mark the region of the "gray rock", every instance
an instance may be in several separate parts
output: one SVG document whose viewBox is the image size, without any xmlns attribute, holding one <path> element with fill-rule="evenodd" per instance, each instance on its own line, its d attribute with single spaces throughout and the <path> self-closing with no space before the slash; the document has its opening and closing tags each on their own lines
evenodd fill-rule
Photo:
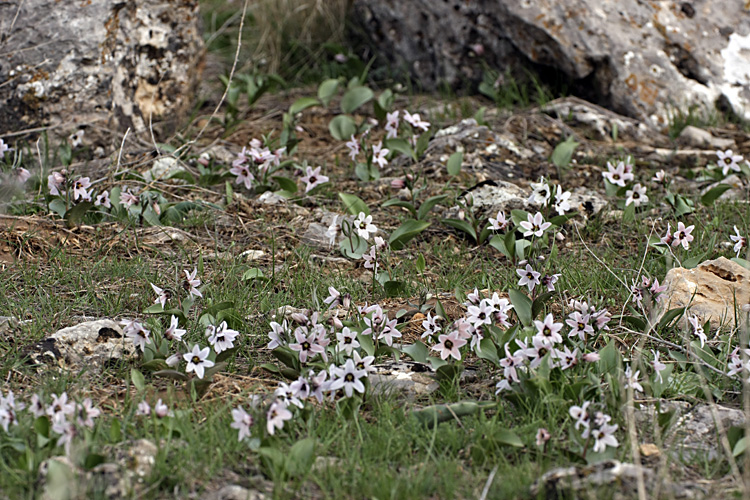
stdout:
<svg viewBox="0 0 750 500">
<path fill-rule="evenodd" d="M 265 500 L 268 496 L 258 491 L 248 489 L 238 485 L 228 485 L 215 492 L 210 493 L 201 497 L 204 500 Z"/>
<path fill-rule="evenodd" d="M 478 2 L 416 0 L 402 1 L 362 0 L 354 3 L 354 17 L 376 48 L 393 65 L 406 68 L 423 87 L 435 89 L 443 82 L 455 87 L 481 81 L 485 65 L 494 68 L 511 68 L 521 77 L 525 68 L 552 68 L 570 78 L 579 94 L 595 97 L 598 103 L 620 113 L 661 126 L 667 125 L 675 109 L 712 108 L 719 99 L 727 104 L 741 117 L 750 118 L 750 18 L 743 2 L 709 1 L 669 3 L 630 0 L 489 0 Z"/>
<path fill-rule="evenodd" d="M 119 147 L 120 141 L 113 133 L 123 133 L 128 129 L 151 142 L 149 131 L 151 121 L 157 134 L 162 130 L 168 134 L 193 105 L 195 88 L 200 79 L 204 49 L 197 0 L 168 1 L 164 0 L 123 2 L 116 0 L 88 2 L 61 2 L 53 0 L 0 1 L 0 30 L 4 35 L 0 44 L 3 60 L 0 70 L 0 100 L 4 111 L 0 116 L 0 135 L 41 126 L 48 127 L 52 136 L 63 138 L 85 128 L 83 143 Z"/>
<path fill-rule="evenodd" d="M 309 223 L 300 238 L 302 242 L 313 247 L 323 249 L 332 249 L 337 248 L 341 241 L 345 239 L 341 229 L 341 224 L 344 219 L 348 222 L 350 228 L 355 218 L 349 215 L 344 215 L 331 212 L 316 210 L 314 214 L 317 220 Z"/>
<path fill-rule="evenodd" d="M 687 482 L 673 483 L 658 476 L 652 469 L 634 464 L 620 462 L 616 460 L 607 460 L 592 465 L 557 468 L 546 472 L 531 488 L 531 493 L 534 498 L 587 498 L 596 499 L 600 498 L 629 499 L 638 497 L 638 476 L 643 477 L 648 498 L 653 498 L 652 496 L 657 488 L 665 498 L 693 499 L 705 497 L 706 493 L 699 485 Z"/>
<path fill-rule="evenodd" d="M 154 443 L 144 439 L 124 443 L 104 449 L 105 456 L 111 457 L 115 461 L 99 464 L 89 471 L 79 468 L 66 457 L 54 457 L 45 461 L 40 465 L 38 482 L 43 493 L 40 498 L 52 500 L 61 498 L 60 492 L 64 491 L 68 494 L 63 497 L 73 500 L 84 499 L 101 496 L 110 499 L 127 499 L 137 497 L 148 486 L 146 481 L 152 473 L 158 449 Z"/>
<path fill-rule="evenodd" d="M 410 400 L 429 395 L 439 388 L 439 383 L 430 375 L 435 372 L 428 366 L 420 363 L 406 362 L 390 362 L 379 365 L 375 365 L 376 373 L 370 374 L 368 378 L 371 385 L 371 394 L 396 394 Z"/>
<path fill-rule="evenodd" d="M 677 139 L 679 144 L 685 146 L 699 148 L 712 148 L 717 150 L 736 149 L 735 140 L 714 137 L 709 131 L 690 125 L 687 125 L 680 134 Z"/>
<path fill-rule="evenodd" d="M 98 373 L 112 363 L 127 360 L 135 356 L 135 348 L 132 341 L 125 337 L 119 325 L 112 320 L 105 319 L 101 320 L 90 321 L 59 330 L 47 338 L 27 348 L 26 353 L 35 364 L 55 364 L 65 369 L 78 370 L 85 368 L 91 372 Z"/>
<path fill-rule="evenodd" d="M 566 97 L 551 101 L 541 108 L 546 113 L 554 116 L 563 118 L 567 124 L 572 126 L 577 125 L 585 129 L 587 137 L 597 140 L 614 140 L 616 131 L 617 140 L 627 138 L 634 140 L 643 140 L 658 133 L 655 129 L 642 122 L 618 114 L 599 106 L 575 97 Z"/>
</svg>

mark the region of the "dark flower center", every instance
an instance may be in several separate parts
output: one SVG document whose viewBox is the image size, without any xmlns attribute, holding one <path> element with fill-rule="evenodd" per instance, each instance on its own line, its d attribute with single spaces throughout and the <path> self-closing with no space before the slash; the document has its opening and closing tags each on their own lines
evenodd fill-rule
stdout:
<svg viewBox="0 0 750 500">
<path fill-rule="evenodd" d="M 453 343 L 451 340 L 446 339 L 444 343 L 445 347 L 450 350 L 451 349 L 452 349 L 454 344 Z"/>
<path fill-rule="evenodd" d="M 303 350 L 309 350 L 310 348 L 311 347 L 309 342 L 306 341 L 301 344 Z"/>
<path fill-rule="evenodd" d="M 201 362 L 201 358 L 197 356 L 193 356 L 192 359 L 192 363 L 197 364 Z"/>
<path fill-rule="evenodd" d="M 350 383 L 354 381 L 354 377 L 353 374 L 349 373 L 347 373 L 344 378 L 346 382 Z"/>
</svg>

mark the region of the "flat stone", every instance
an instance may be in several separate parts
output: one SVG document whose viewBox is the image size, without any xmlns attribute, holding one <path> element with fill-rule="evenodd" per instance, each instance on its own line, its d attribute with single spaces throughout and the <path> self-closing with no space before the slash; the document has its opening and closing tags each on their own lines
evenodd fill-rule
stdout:
<svg viewBox="0 0 750 500">
<path fill-rule="evenodd" d="M 34 364 L 55 364 L 60 367 L 69 370 L 77 370 L 86 369 L 93 372 L 100 372 L 114 362 L 122 362 L 133 358 L 136 353 L 134 343 L 125 337 L 119 325 L 113 321 L 107 319 L 89 321 L 70 327 L 59 330 L 47 338 L 24 349 L 25 353 Z"/>
<path fill-rule="evenodd" d="M 678 137 L 678 143 L 683 146 L 698 148 L 712 148 L 717 150 L 736 149 L 735 140 L 715 137 L 708 131 L 688 124 L 683 130 Z"/>
<path fill-rule="evenodd" d="M 431 367 L 420 363 L 408 362 L 390 362 L 385 364 L 375 365 L 376 372 L 369 375 L 372 394 L 396 394 L 410 400 L 429 395 L 439 388 L 439 384 L 430 374 L 434 373 Z"/>
<path fill-rule="evenodd" d="M 710 319 L 713 327 L 720 325 L 735 327 L 735 305 L 738 312 L 743 305 L 750 303 L 750 271 L 730 260 L 723 257 L 717 259 L 703 262 L 693 269 L 675 268 L 669 270 L 663 283 L 667 288 L 660 303 L 661 313 L 680 307 L 689 307 L 689 312 L 698 316 L 702 323 Z M 737 314 L 741 319 L 745 314 Z"/>
<path fill-rule="evenodd" d="M 581 126 L 588 132 L 586 136 L 596 140 L 614 141 L 616 132 L 616 139 L 621 140 L 627 138 L 633 140 L 645 140 L 658 133 L 654 128 L 649 126 L 645 123 L 619 114 L 597 105 L 575 97 L 565 97 L 550 102 L 541 107 L 542 111 L 556 117 L 563 117 L 567 124 Z"/>
</svg>

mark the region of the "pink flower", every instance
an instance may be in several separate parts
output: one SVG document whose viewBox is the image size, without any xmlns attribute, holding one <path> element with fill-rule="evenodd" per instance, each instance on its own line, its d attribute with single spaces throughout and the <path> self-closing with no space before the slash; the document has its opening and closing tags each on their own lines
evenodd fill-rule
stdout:
<svg viewBox="0 0 750 500">
<path fill-rule="evenodd" d="M 349 156 L 353 162 L 355 161 L 357 156 L 360 152 L 360 145 L 358 141 L 354 135 L 351 135 L 350 141 L 346 142 L 346 146 L 349 150 Z"/>
<path fill-rule="evenodd" d="M 446 360 L 450 355 L 457 360 L 461 360 L 461 355 L 458 349 L 466 345 L 467 341 L 458 336 L 458 331 L 454 331 L 448 334 L 443 334 L 438 337 L 438 344 L 432 347 L 431 349 L 439 352 L 441 359 Z"/>
<path fill-rule="evenodd" d="M 520 226 L 526 230 L 523 234 L 524 237 L 532 236 L 541 237 L 546 230 L 553 225 L 549 222 L 545 222 L 543 216 L 539 211 L 533 216 L 530 214 L 527 215 L 527 221 L 520 222 Z"/>
<path fill-rule="evenodd" d="M 74 196 L 74 200 L 78 200 L 80 198 L 84 200 L 89 199 L 90 196 L 87 190 L 91 185 L 89 177 L 84 177 L 77 179 L 74 183 L 74 188 L 73 192 Z"/>
<path fill-rule="evenodd" d="M 676 230 L 673 235 L 673 240 L 671 244 L 674 248 L 675 247 L 681 244 L 685 250 L 688 250 L 690 245 L 689 245 L 694 239 L 691 233 L 694 229 L 695 225 L 691 225 L 686 227 L 683 222 L 678 222 L 678 226 Z"/>
<path fill-rule="evenodd" d="M 373 146 L 373 157 L 372 159 L 373 163 L 377 163 L 381 169 L 388 164 L 386 157 L 390 150 L 382 147 L 382 141 L 377 144 L 378 145 Z"/>
<path fill-rule="evenodd" d="M 322 167 L 319 166 L 313 170 L 310 166 L 306 166 L 306 175 L 300 179 L 306 183 L 305 193 L 309 192 L 320 184 L 325 183 L 329 181 L 328 177 L 320 173 Z"/>
</svg>

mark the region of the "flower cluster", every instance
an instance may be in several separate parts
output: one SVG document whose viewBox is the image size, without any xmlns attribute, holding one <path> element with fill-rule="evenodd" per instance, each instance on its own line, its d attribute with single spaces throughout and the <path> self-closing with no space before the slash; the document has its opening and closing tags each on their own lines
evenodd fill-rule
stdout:
<svg viewBox="0 0 750 500">
<path fill-rule="evenodd" d="M 10 430 L 10 426 L 18 424 L 18 412 L 25 410 L 37 418 L 48 418 L 51 424 L 51 430 L 59 436 L 56 445 L 65 447 L 66 453 L 70 453 L 70 447 L 74 439 L 79 436 L 84 428 L 92 429 L 95 425 L 94 421 L 102 412 L 94 406 L 91 398 L 86 398 L 80 403 L 70 401 L 66 392 L 59 394 L 52 394 L 50 403 L 46 405 L 43 398 L 38 394 L 33 394 L 28 406 L 24 403 L 16 400 L 13 391 L 8 391 L 7 395 L 0 394 L 0 425 L 7 434 Z"/>
<path fill-rule="evenodd" d="M 677 247 L 681 245 L 685 250 L 689 249 L 691 243 L 694 239 L 692 232 L 695 227 L 694 225 L 686 226 L 683 222 L 679 221 L 676 229 L 673 233 L 671 230 L 671 224 L 668 223 L 668 226 L 666 234 L 660 238 L 660 242 L 666 246 Z"/>
<path fill-rule="evenodd" d="M 598 411 L 592 415 L 589 409 L 591 401 L 586 401 L 580 406 L 574 405 L 569 408 L 569 414 L 575 421 L 574 426 L 576 430 L 582 429 L 581 437 L 587 440 L 594 438 L 593 452 L 604 452 L 607 446 L 614 447 L 618 447 L 619 443 L 614 435 L 618 428 L 617 424 L 612 425 L 610 416 Z"/>
<path fill-rule="evenodd" d="M 242 151 L 237 154 L 237 158 L 232 163 L 231 173 L 236 176 L 235 183 L 244 185 L 248 190 L 252 189 L 257 179 L 265 180 L 269 173 L 280 166 L 281 158 L 286 151 L 285 147 L 272 151 L 267 147 L 264 146 L 260 140 L 254 138 L 249 142 L 250 148 L 243 147 Z"/>
<path fill-rule="evenodd" d="M 552 185 L 546 178 L 542 177 L 538 183 L 529 183 L 532 189 L 532 193 L 528 199 L 528 203 L 542 207 L 546 207 L 551 210 L 555 211 L 559 215 L 563 215 L 572 209 L 569 199 L 572 195 L 570 191 L 566 191 L 559 185 Z"/>
<path fill-rule="evenodd" d="M 586 339 L 597 332 L 609 329 L 608 324 L 611 317 L 606 309 L 596 310 L 584 301 L 570 300 L 569 305 L 571 311 L 564 323 L 556 322 L 552 313 L 547 314 L 543 320 L 534 320 L 535 334 L 524 339 L 515 339 L 514 344 L 508 342 L 504 344 L 505 357 L 499 361 L 503 369 L 502 377 L 496 384 L 496 395 L 505 390 L 512 390 L 512 384 L 521 382 L 521 376 L 539 368 L 544 363 L 550 368 L 559 368 L 564 371 L 578 364 L 580 360 L 591 362 L 598 361 L 599 355 L 595 352 L 587 352 Z M 569 328 L 565 339 L 562 334 L 566 324 Z"/>
<path fill-rule="evenodd" d="M 635 208 L 646 204 L 649 200 L 646 187 L 639 183 L 631 184 L 635 179 L 633 171 L 633 164 L 630 162 L 631 158 L 629 157 L 624 161 L 619 161 L 615 166 L 611 162 L 607 162 L 607 172 L 603 172 L 602 175 L 609 184 L 621 188 L 625 188 L 625 206 L 633 205 Z"/>
</svg>

